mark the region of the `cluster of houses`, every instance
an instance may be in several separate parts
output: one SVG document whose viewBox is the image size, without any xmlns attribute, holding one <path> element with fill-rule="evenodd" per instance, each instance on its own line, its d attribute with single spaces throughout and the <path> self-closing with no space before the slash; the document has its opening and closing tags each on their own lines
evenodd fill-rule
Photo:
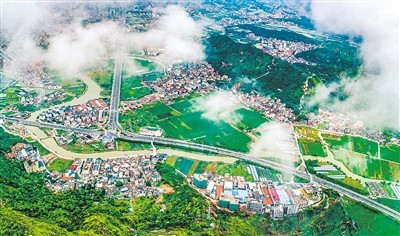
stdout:
<svg viewBox="0 0 400 236">
<path fill-rule="evenodd" d="M 75 160 L 65 174 L 54 171 L 49 175 L 53 180 L 47 184 L 53 191 L 63 191 L 69 189 L 78 188 L 90 185 L 98 189 L 104 189 L 108 197 L 115 197 L 119 198 L 124 197 L 156 196 L 163 193 L 163 189 L 156 187 L 156 183 L 161 180 L 161 176 L 155 168 L 155 164 L 165 158 L 165 155 L 135 155 L 111 159 L 91 158 Z"/>
<path fill-rule="evenodd" d="M 242 92 L 238 89 L 241 85 L 239 82 L 232 87 L 232 92 L 236 95 L 240 103 L 244 104 L 246 106 L 251 107 L 267 117 L 271 119 L 276 120 L 282 122 L 291 122 L 295 120 L 295 115 L 292 109 L 286 107 L 284 103 L 282 103 L 280 99 L 274 99 L 270 97 L 267 97 L 255 92 L 247 93 Z"/>
<path fill-rule="evenodd" d="M 302 209 L 319 201 L 320 199 L 319 188 L 311 184 L 289 183 L 285 184 L 268 180 L 264 181 L 246 182 L 243 176 L 233 176 L 227 175 L 223 176 L 208 172 L 201 174 L 194 174 L 191 180 L 192 185 L 202 194 L 212 199 L 212 201 L 220 207 L 233 211 L 239 211 L 239 210 L 258 213 L 268 213 L 275 218 L 280 218 L 286 215 L 293 215 L 298 213 Z"/>
<path fill-rule="evenodd" d="M 168 69 L 165 76 L 155 81 L 148 81 L 150 82 L 143 81 L 144 86 L 150 87 L 154 91 L 154 93 L 133 101 L 125 101 L 121 102 L 122 108 L 125 111 L 131 109 L 135 109 L 140 108 L 147 104 L 157 101 L 163 100 L 168 102 L 174 99 L 188 96 L 192 93 L 202 94 L 206 94 L 216 90 L 217 88 L 217 83 L 227 82 L 231 79 L 226 75 L 220 76 L 218 72 L 216 72 L 212 66 L 206 62 L 198 61 L 200 62 L 193 62 L 185 64 L 175 65 Z"/>
<path fill-rule="evenodd" d="M 316 45 L 304 43 L 305 42 L 293 42 L 284 40 L 280 40 L 275 38 L 268 38 L 268 39 L 260 37 L 261 42 L 256 44 L 255 47 L 262 50 L 267 53 L 276 58 L 284 60 L 290 63 L 302 63 L 308 65 L 316 65 L 315 63 L 311 63 L 301 58 L 294 57 L 297 54 L 306 51 L 312 50 L 321 47 Z"/>
<path fill-rule="evenodd" d="M 179 65 L 175 65 L 168 69 L 165 76 L 153 82 L 149 82 L 148 85 L 155 91 L 165 100 L 171 100 L 176 98 L 188 96 L 192 93 L 205 94 L 214 91 L 217 87 L 217 82 L 224 82 L 229 81 L 228 75 L 220 76 L 218 72 L 216 72 L 212 66 L 206 62 L 198 61 Z"/>
<path fill-rule="evenodd" d="M 45 112 L 39 115 L 38 120 L 42 122 L 62 124 L 67 126 L 84 128 L 99 124 L 103 124 L 106 120 L 107 113 L 108 109 L 108 105 L 101 99 L 95 99 L 90 101 L 86 104 L 81 104 L 73 106 L 68 106 L 54 107 L 49 109 Z"/>
<path fill-rule="evenodd" d="M 31 144 L 17 143 L 19 144 L 17 144 L 11 148 L 11 152 L 6 156 L 9 158 L 16 159 L 22 161 L 23 161 L 25 170 L 29 173 L 34 172 L 45 171 L 46 169 L 45 163 L 36 148 Z"/>
<path fill-rule="evenodd" d="M 21 97 L 20 103 L 25 106 L 31 105 L 40 106 L 45 106 L 52 103 L 57 102 L 63 101 L 67 97 L 65 93 L 61 91 L 57 91 L 47 94 L 41 94 L 37 96 L 33 96 L 33 95 L 22 90 L 19 94 Z"/>
</svg>

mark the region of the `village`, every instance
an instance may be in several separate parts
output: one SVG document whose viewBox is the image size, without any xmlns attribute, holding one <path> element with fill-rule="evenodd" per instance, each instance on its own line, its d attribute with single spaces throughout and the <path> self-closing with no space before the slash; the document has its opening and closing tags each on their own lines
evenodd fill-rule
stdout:
<svg viewBox="0 0 400 236">
<path fill-rule="evenodd" d="M 24 162 L 25 172 L 44 172 L 49 180 L 45 183 L 54 192 L 84 188 L 91 186 L 99 190 L 103 190 L 108 197 L 117 198 L 151 197 L 163 194 L 166 190 L 158 185 L 161 177 L 155 167 L 158 162 L 164 162 L 167 154 L 148 155 L 129 155 L 124 157 L 108 159 L 96 158 L 76 159 L 65 172 L 59 172 L 55 170 L 49 171 L 46 167 L 57 159 L 46 156 L 42 158 L 36 148 L 31 144 L 19 144 L 14 146 L 11 153 L 6 157 Z M 280 177 L 271 178 L 271 173 L 263 168 L 262 176 L 257 175 L 256 167 L 248 164 L 248 172 L 254 176 L 254 181 L 245 181 L 244 176 L 219 175 L 213 172 L 205 172 L 201 174 L 196 174 L 187 178 L 192 187 L 209 199 L 214 204 L 220 208 L 230 211 L 243 211 L 260 214 L 265 213 L 269 214 L 274 218 L 281 218 L 287 215 L 294 215 L 303 209 L 318 202 L 323 198 L 318 186 L 313 184 L 305 183 L 286 182 Z M 176 170 L 179 174 L 183 175 L 180 171 Z"/>
<path fill-rule="evenodd" d="M 222 208 L 232 211 L 238 211 L 238 210 L 261 214 L 264 213 L 270 214 L 272 218 L 281 218 L 287 215 L 294 215 L 303 209 L 320 201 L 322 197 L 318 186 L 310 184 L 294 183 L 285 183 L 277 182 L 262 178 L 257 181 L 246 182 L 243 176 L 230 176 L 228 173 L 223 176 L 208 172 L 201 174 L 195 174 L 190 180 L 194 187 L 201 193 L 209 198 L 213 203 Z"/>
<path fill-rule="evenodd" d="M 294 42 L 285 40 L 281 40 L 274 38 L 269 38 L 267 39 L 262 37 L 258 37 L 251 33 L 247 37 L 253 40 L 259 40 L 262 42 L 255 44 L 256 48 L 260 49 L 274 57 L 286 61 L 290 63 L 303 63 L 303 64 L 315 66 L 317 64 L 304 60 L 303 58 L 299 58 L 295 57 L 295 55 L 302 52 L 311 50 L 319 48 L 320 46 L 309 44 L 302 42 Z"/>
</svg>

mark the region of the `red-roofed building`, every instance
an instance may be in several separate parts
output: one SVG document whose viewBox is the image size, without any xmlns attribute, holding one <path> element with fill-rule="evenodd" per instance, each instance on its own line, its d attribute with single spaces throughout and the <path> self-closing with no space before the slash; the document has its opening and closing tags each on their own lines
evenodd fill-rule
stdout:
<svg viewBox="0 0 400 236">
<path fill-rule="evenodd" d="M 270 191 L 271 194 L 274 201 L 275 202 L 279 202 L 280 200 L 280 199 L 275 188 L 271 188 Z"/>
<path fill-rule="evenodd" d="M 216 198 L 217 200 L 221 198 L 220 197 L 223 191 L 223 186 L 221 185 L 217 185 L 216 188 Z"/>
</svg>

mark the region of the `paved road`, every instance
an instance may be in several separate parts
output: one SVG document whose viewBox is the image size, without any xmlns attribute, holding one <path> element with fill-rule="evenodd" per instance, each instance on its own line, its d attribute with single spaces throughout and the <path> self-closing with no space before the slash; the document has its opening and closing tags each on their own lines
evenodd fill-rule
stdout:
<svg viewBox="0 0 400 236">
<path fill-rule="evenodd" d="M 131 141 L 135 141 L 160 144 L 172 146 L 189 148 L 195 150 L 200 150 L 234 157 L 260 164 L 268 167 L 294 175 L 306 179 L 310 180 L 310 175 L 279 163 L 260 158 L 252 157 L 246 154 L 241 153 L 221 148 L 206 145 L 168 138 L 160 137 L 155 137 L 131 133 L 121 129 L 122 134 L 119 135 L 119 138 Z M 400 213 L 394 210 L 376 202 L 365 196 L 361 195 L 343 187 L 320 178 L 315 176 L 312 176 L 313 181 L 326 188 L 330 188 L 378 210 L 396 219 L 400 220 Z M 21 119 L 6 117 L 0 117 L 2 119 L 9 121 L 33 126 L 58 129 L 90 134 L 99 134 L 101 131 L 69 127 L 61 125 L 52 124 L 29 121 Z M 118 121 L 114 124 L 119 128 Z"/>
<path fill-rule="evenodd" d="M 119 112 L 118 110 L 120 97 L 121 79 L 122 75 L 122 67 L 123 63 L 122 59 L 119 54 L 118 52 L 117 55 L 115 62 L 115 65 L 113 82 L 111 98 L 110 105 L 110 115 L 108 124 L 109 128 L 109 132 L 116 133 L 117 129 L 118 118 Z"/>
</svg>

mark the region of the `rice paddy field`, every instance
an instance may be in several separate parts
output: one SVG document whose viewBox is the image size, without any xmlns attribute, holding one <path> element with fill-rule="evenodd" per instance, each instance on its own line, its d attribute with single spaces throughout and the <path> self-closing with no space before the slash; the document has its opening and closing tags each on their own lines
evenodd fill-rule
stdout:
<svg viewBox="0 0 400 236">
<path fill-rule="evenodd" d="M 394 181 L 400 181 L 400 164 L 398 163 L 387 161 L 386 160 L 364 155 L 344 149 L 332 149 L 335 159 L 341 161 L 348 169 L 354 173 L 367 178 L 379 179 L 383 180 Z"/>
<path fill-rule="evenodd" d="M 247 135 L 243 129 L 239 129 L 236 125 L 224 121 L 216 122 L 210 120 L 203 117 L 203 112 L 199 111 L 193 111 L 191 99 L 195 99 L 196 95 L 190 98 L 180 99 L 170 105 L 161 102 L 157 102 L 139 109 L 120 115 L 120 122 L 123 127 L 132 131 L 137 132 L 141 126 L 157 126 L 163 129 L 165 136 L 220 147 L 242 152 L 249 152 L 249 145 L 253 140 Z M 247 127 L 257 127 L 268 120 L 254 110 L 239 109 L 233 112 L 238 112 L 243 115 L 240 123 Z"/>
<path fill-rule="evenodd" d="M 303 155 L 307 155 L 316 156 L 325 157 L 326 155 L 323 145 L 318 141 L 309 141 L 305 139 L 298 139 L 298 140 L 300 151 Z"/>
<path fill-rule="evenodd" d="M 346 197 L 345 197 L 343 201 L 343 205 L 346 212 L 350 217 L 354 220 L 358 230 L 355 235 L 365 236 L 363 235 L 385 236 L 390 235 L 397 235 L 400 229 L 400 225 L 399 221 L 394 220 L 379 212 L 377 212 L 369 208 Z"/>
</svg>

